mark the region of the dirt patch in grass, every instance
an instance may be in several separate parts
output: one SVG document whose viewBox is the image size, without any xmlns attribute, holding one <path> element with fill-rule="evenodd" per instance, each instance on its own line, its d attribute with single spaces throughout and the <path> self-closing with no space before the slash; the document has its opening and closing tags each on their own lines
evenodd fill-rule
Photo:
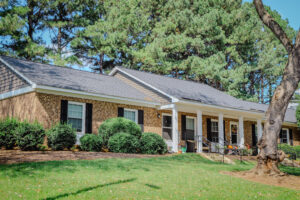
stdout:
<svg viewBox="0 0 300 200">
<path fill-rule="evenodd" d="M 245 179 L 251 181 L 264 184 L 275 186 L 284 187 L 286 188 L 300 190 L 300 177 L 298 176 L 289 175 L 283 176 L 267 176 L 269 175 L 262 176 L 258 176 L 251 173 L 241 171 L 237 172 L 235 172 L 223 171 L 222 174 L 230 175 L 236 177 Z"/>
<path fill-rule="evenodd" d="M 133 154 L 129 154 L 105 152 L 86 152 L 78 151 L 80 152 L 66 151 L 30 151 L 10 150 L 0 150 L 0 164 L 11 164 L 15 163 L 34 162 L 48 161 L 67 160 L 89 160 L 105 158 L 139 158 L 152 157 L 165 156 L 163 155 L 155 155 Z"/>
</svg>

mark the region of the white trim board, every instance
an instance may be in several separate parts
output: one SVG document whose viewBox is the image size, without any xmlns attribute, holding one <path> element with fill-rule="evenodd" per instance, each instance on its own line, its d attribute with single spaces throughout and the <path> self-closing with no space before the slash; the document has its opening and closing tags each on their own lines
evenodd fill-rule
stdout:
<svg viewBox="0 0 300 200">
<path fill-rule="evenodd" d="M 19 89 L 8 92 L 1 94 L 0 95 L 0 100 L 4 100 L 5 99 L 17 96 L 31 92 L 35 91 L 33 90 L 35 89 L 30 86 L 29 86 L 27 87 L 26 87 Z"/>
</svg>

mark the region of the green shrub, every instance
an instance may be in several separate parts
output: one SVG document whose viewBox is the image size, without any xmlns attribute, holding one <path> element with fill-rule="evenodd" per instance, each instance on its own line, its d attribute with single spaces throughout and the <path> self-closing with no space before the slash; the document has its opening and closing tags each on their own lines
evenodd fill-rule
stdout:
<svg viewBox="0 0 300 200">
<path fill-rule="evenodd" d="M 80 148 L 85 151 L 94 151 L 98 152 L 101 151 L 103 142 L 102 137 L 92 134 L 85 134 L 84 136 L 80 138 Z"/>
<path fill-rule="evenodd" d="M 51 128 L 47 133 L 48 142 L 48 146 L 51 147 L 52 150 L 62 150 L 66 148 L 70 149 L 71 148 L 75 145 L 76 141 L 76 133 L 75 131 L 70 124 L 61 124 L 59 123 Z"/>
<path fill-rule="evenodd" d="M 42 145 L 44 141 L 45 133 L 45 131 L 43 127 L 38 123 L 37 122 L 33 124 L 26 122 L 22 122 L 24 123 L 20 123 L 20 124 L 16 130 L 15 134 L 16 136 L 16 142 L 18 146 L 19 146 L 21 150 L 38 150 L 40 145 Z"/>
<path fill-rule="evenodd" d="M 296 153 L 297 158 L 300 158 L 300 146 L 293 146 L 286 144 L 278 144 L 278 148 L 279 150 L 283 150 L 285 154 L 291 155 L 295 155 Z"/>
<path fill-rule="evenodd" d="M 141 153 L 148 154 L 163 154 L 167 152 L 167 146 L 162 137 L 157 134 L 148 132 L 148 133 L 146 132 L 142 134 L 140 141 L 140 147 Z"/>
<path fill-rule="evenodd" d="M 99 134 L 103 139 L 103 142 L 106 147 L 110 138 L 110 137 L 117 133 L 124 132 L 122 133 L 127 133 L 134 136 L 138 139 L 140 138 L 142 133 L 141 130 L 140 126 L 139 126 L 134 122 L 125 118 L 121 117 L 117 117 L 119 118 L 112 118 L 105 121 L 101 125 L 98 130 Z"/>
<path fill-rule="evenodd" d="M 15 132 L 18 127 L 20 123 L 19 121 L 13 118 L 7 118 L 7 119 L 0 121 L 0 133 L 1 131 L 0 138 L 0 147 L 3 146 L 7 147 L 5 148 L 7 149 L 11 149 L 14 147 L 16 143 L 16 139 Z"/>
<path fill-rule="evenodd" d="M 134 136 L 127 133 L 118 133 L 112 136 L 111 136 L 108 142 L 108 147 L 111 152 L 122 153 L 136 153 L 139 145 L 138 139 Z"/>
</svg>

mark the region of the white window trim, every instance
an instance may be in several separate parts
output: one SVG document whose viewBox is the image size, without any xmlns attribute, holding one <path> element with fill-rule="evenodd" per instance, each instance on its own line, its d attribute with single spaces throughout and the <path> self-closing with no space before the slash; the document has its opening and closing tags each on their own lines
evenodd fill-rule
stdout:
<svg viewBox="0 0 300 200">
<path fill-rule="evenodd" d="M 85 134 L 85 127 L 86 111 L 86 103 L 76 102 L 72 101 L 68 101 L 68 106 L 69 104 L 78 105 L 82 105 L 83 112 L 82 119 L 83 117 L 82 122 L 82 131 L 80 132 L 76 132 L 79 134 Z M 66 117 L 69 118 L 69 116 Z"/>
<path fill-rule="evenodd" d="M 171 129 L 171 134 L 173 134 L 173 122 L 172 125 L 171 127 L 164 127 L 163 122 L 163 118 L 164 116 L 168 116 L 172 117 L 172 114 L 162 113 L 161 123 L 162 125 L 162 132 L 164 128 Z M 172 138 L 173 139 L 169 140 L 163 139 L 167 141 L 171 141 L 174 139 Z M 163 135 L 162 136 L 163 138 Z"/>
<path fill-rule="evenodd" d="M 282 130 L 286 130 L 287 132 L 287 144 L 291 145 L 290 144 L 290 140 L 289 133 L 289 129 L 287 128 L 282 128 Z"/>
<path fill-rule="evenodd" d="M 197 118 L 195 117 L 190 116 L 186 116 L 186 119 L 189 119 L 187 118 L 195 120 L 194 121 L 194 138 L 196 142 L 197 138 L 196 140 L 197 136 Z"/>
<path fill-rule="evenodd" d="M 230 121 L 230 144 L 233 145 L 238 145 L 239 141 L 238 142 L 239 138 L 238 140 L 239 136 L 239 123 L 238 122 L 234 122 Z M 235 144 L 232 143 L 232 134 L 231 125 L 236 125 L 237 127 L 237 143 Z"/>
<path fill-rule="evenodd" d="M 127 111 L 135 112 L 135 123 L 138 124 L 138 110 L 134 109 L 132 109 L 124 108 L 124 112 Z"/>
</svg>

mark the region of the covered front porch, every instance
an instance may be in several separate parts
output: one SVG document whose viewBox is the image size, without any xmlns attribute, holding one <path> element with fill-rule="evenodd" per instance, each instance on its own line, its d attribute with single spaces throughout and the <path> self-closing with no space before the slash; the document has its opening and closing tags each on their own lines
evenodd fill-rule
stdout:
<svg viewBox="0 0 300 200">
<path fill-rule="evenodd" d="M 212 151 L 216 151 L 215 147 L 222 148 L 228 144 L 241 148 L 245 148 L 246 145 L 251 147 L 256 146 L 257 141 L 262 135 L 262 121 L 263 113 L 259 113 L 219 107 L 210 105 L 202 105 L 198 103 L 193 104 L 189 102 L 187 103 L 177 103 L 161 106 L 162 130 L 162 135 L 168 145 L 169 151 L 178 152 L 182 146 L 187 146 L 187 152 L 197 152 L 199 153 L 211 148 Z"/>
</svg>

